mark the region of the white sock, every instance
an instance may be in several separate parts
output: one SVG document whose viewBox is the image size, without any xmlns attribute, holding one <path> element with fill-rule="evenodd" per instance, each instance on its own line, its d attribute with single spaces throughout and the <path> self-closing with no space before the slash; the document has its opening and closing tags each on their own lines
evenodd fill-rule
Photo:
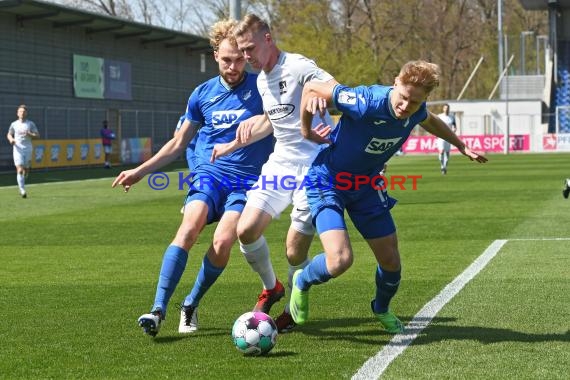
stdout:
<svg viewBox="0 0 570 380">
<path fill-rule="evenodd" d="M 307 258 L 304 262 L 296 266 L 289 265 L 288 274 L 288 280 L 287 285 L 289 290 L 289 294 L 291 294 L 292 288 L 292 278 L 296 270 L 300 269 L 304 269 L 311 261 L 311 259 Z M 290 315 L 289 303 L 286 303 L 285 308 L 285 312 L 289 313 Z"/>
<path fill-rule="evenodd" d="M 249 264 L 254 271 L 258 273 L 263 283 L 264 289 L 273 289 L 276 284 L 276 278 L 269 255 L 269 248 L 263 235 L 258 240 L 250 244 L 242 244 L 240 241 L 240 249 Z"/>
<path fill-rule="evenodd" d="M 446 168 L 447 166 L 448 161 L 449 157 L 447 153 L 444 153 L 443 158 L 443 168 Z"/>
<path fill-rule="evenodd" d="M 23 174 L 18 173 L 17 176 L 17 181 L 19 189 L 21 193 L 25 193 L 25 179 Z"/>
</svg>

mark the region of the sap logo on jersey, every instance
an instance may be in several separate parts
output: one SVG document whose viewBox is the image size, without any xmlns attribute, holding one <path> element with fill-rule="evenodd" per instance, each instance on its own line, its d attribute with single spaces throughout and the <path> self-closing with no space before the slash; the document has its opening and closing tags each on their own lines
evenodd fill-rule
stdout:
<svg viewBox="0 0 570 380">
<path fill-rule="evenodd" d="M 294 112 L 295 108 L 295 106 L 291 104 L 279 104 L 272 106 L 267 111 L 268 115 L 271 120 L 277 120 L 282 119 L 288 116 Z"/>
<path fill-rule="evenodd" d="M 218 129 L 225 128 L 229 128 L 236 123 L 246 110 L 231 110 L 229 111 L 216 111 L 212 112 L 212 124 L 214 128 Z"/>
<path fill-rule="evenodd" d="M 381 154 L 385 152 L 391 148 L 402 139 L 398 136 L 397 138 L 386 139 L 382 139 L 374 138 L 369 142 L 365 150 L 365 152 L 372 154 Z"/>
</svg>

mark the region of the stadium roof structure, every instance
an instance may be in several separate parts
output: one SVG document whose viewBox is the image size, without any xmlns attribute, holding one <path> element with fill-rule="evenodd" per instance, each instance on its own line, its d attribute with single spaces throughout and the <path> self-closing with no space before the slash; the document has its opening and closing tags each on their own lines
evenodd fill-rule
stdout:
<svg viewBox="0 0 570 380">
<path fill-rule="evenodd" d="M 82 27 L 87 35 L 99 33 L 111 33 L 115 39 L 122 39 L 131 38 L 136 39 L 143 45 L 158 43 L 163 43 L 165 47 L 177 47 L 184 46 L 193 51 L 211 51 L 209 40 L 203 37 L 132 21 L 116 17 L 104 15 L 37 0 L 0 0 L 0 12 L 15 14 L 17 22 L 23 27 L 27 21 L 42 19 L 52 22 L 53 29 L 71 26 Z"/>
<path fill-rule="evenodd" d="M 565 9 L 570 8 L 570 0 L 519 0 L 524 9 L 531 10 L 547 10 L 550 5 Z"/>
</svg>

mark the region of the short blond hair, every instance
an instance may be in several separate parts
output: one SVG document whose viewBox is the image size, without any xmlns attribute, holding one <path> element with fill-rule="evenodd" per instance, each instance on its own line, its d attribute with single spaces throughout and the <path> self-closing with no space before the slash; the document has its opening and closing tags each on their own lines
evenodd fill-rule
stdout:
<svg viewBox="0 0 570 380">
<path fill-rule="evenodd" d="M 234 35 L 238 37 L 243 35 L 248 32 L 255 34 L 259 32 L 267 33 L 271 33 L 270 27 L 267 22 L 266 22 L 258 16 L 254 14 L 246 14 L 242 19 L 234 30 Z"/>
<path fill-rule="evenodd" d="M 232 45 L 237 45 L 234 35 L 232 34 L 232 30 L 238 25 L 237 21 L 233 19 L 227 19 L 216 22 L 210 29 L 209 37 L 210 39 L 210 45 L 214 51 L 218 51 L 220 45 L 223 40 L 228 39 Z"/>
<path fill-rule="evenodd" d="M 402 84 L 406 85 L 410 85 L 423 88 L 428 94 L 439 85 L 440 70 L 438 65 L 436 64 L 421 60 L 407 62 L 401 69 L 397 77 Z"/>
</svg>

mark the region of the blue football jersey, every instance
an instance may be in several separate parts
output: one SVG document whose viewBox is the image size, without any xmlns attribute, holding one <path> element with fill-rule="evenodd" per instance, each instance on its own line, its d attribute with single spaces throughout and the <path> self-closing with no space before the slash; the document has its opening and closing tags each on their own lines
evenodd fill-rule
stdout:
<svg viewBox="0 0 570 380">
<path fill-rule="evenodd" d="M 341 85 L 336 85 L 333 91 L 333 100 L 337 109 L 343 113 L 335 129 L 331 135 L 332 144 L 323 148 L 314 163 L 325 163 L 335 174 L 339 172 L 349 172 L 354 174 L 375 175 L 382 169 L 385 162 L 396 153 L 409 136 L 414 126 L 423 121 L 427 118 L 427 108 L 424 101 L 418 111 L 406 119 L 398 119 L 391 113 L 390 96 L 393 87 L 380 85 L 366 86 L 360 86 L 353 88 Z"/>
<path fill-rule="evenodd" d="M 215 144 L 230 142 L 235 139 L 237 127 L 239 123 L 255 115 L 263 114 L 263 107 L 261 98 L 256 86 L 257 74 L 245 73 L 245 79 L 236 88 L 228 88 L 219 75 L 203 83 L 194 90 L 189 98 L 185 118 L 195 124 L 200 125 L 198 132 L 194 149 L 194 169 L 199 169 L 202 164 L 209 165 L 211 154 Z M 220 170 L 238 176 L 259 175 L 261 167 L 267 160 L 273 149 L 273 139 L 271 135 L 261 140 L 242 148 L 238 149 L 231 154 L 217 159 L 216 163 Z"/>
<path fill-rule="evenodd" d="M 198 135 L 196 134 L 193 138 L 188 144 L 187 148 L 186 149 L 186 157 L 189 169 L 191 170 L 195 167 L 194 158 L 194 151 Z M 179 131 L 182 126 L 182 125 L 186 119 L 186 114 L 183 114 L 180 118 L 175 130 Z"/>
</svg>

